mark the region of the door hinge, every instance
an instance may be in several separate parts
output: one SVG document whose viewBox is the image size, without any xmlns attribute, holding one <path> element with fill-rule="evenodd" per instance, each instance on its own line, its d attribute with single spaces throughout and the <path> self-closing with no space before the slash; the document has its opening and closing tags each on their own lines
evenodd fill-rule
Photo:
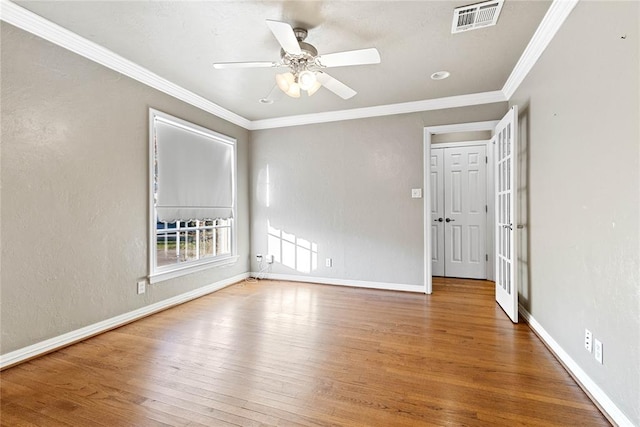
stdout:
<svg viewBox="0 0 640 427">
<path fill-rule="evenodd" d="M 485 205 L 485 212 L 488 213 L 488 205 Z"/>
<path fill-rule="evenodd" d="M 485 156 L 485 163 L 488 164 L 488 156 Z"/>
<path fill-rule="evenodd" d="M 488 263 L 488 254 L 485 254 L 485 259 Z"/>
</svg>

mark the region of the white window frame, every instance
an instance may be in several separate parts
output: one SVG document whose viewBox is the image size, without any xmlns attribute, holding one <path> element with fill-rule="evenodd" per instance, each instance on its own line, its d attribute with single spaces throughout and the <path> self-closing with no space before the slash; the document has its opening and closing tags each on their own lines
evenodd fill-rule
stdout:
<svg viewBox="0 0 640 427">
<path fill-rule="evenodd" d="M 151 108 L 149 112 L 149 225 L 149 282 L 152 284 L 178 277 L 205 269 L 227 265 L 234 263 L 238 260 L 237 248 L 237 139 L 216 132 Z M 232 172 L 233 200 L 231 223 L 231 250 L 228 254 L 181 262 L 174 264 L 161 266 L 157 266 L 157 216 L 154 193 L 156 147 L 155 143 L 156 135 L 156 118 L 200 134 L 209 138 L 215 143 L 230 144 L 233 148 Z"/>
</svg>

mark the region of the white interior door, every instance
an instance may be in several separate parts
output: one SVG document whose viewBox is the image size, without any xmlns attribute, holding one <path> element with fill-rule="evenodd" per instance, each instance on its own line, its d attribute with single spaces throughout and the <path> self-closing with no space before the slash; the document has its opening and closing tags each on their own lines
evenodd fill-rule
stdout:
<svg viewBox="0 0 640 427">
<path fill-rule="evenodd" d="M 502 308 L 514 323 L 518 323 L 518 291 L 515 279 L 517 266 L 516 259 L 516 244 L 515 239 L 517 226 L 513 223 L 516 217 L 516 204 L 515 193 L 517 189 L 516 176 L 514 170 L 517 163 L 517 106 L 513 106 L 496 127 L 492 143 L 494 147 L 495 158 L 495 253 L 496 300 Z"/>
<path fill-rule="evenodd" d="M 447 148 L 445 154 L 445 189 L 444 193 L 445 217 L 445 275 L 451 277 L 486 279 L 486 217 L 487 213 L 486 200 L 486 146 L 478 145 Z"/>
<path fill-rule="evenodd" d="M 458 146 L 437 147 L 431 149 L 430 171 L 431 239 L 432 276 L 436 276 L 487 279 L 487 200 L 486 145 L 474 145 L 463 143 Z"/>
<path fill-rule="evenodd" d="M 444 247 L 445 242 L 444 211 L 444 148 L 431 149 L 430 187 L 431 207 L 431 237 L 432 275 L 437 276 L 445 276 Z"/>
</svg>

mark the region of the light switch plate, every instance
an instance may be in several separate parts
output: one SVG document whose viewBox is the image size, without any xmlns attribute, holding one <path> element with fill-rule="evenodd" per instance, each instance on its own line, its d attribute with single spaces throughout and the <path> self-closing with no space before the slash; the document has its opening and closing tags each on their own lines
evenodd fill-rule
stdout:
<svg viewBox="0 0 640 427">
<path fill-rule="evenodd" d="M 598 362 L 603 365 L 603 345 L 601 341 L 600 342 L 597 338 L 595 339 L 594 340 L 594 356 L 597 362 Z"/>
<path fill-rule="evenodd" d="M 420 188 L 415 188 L 411 190 L 411 197 L 414 198 L 422 198 L 422 189 Z"/>
</svg>

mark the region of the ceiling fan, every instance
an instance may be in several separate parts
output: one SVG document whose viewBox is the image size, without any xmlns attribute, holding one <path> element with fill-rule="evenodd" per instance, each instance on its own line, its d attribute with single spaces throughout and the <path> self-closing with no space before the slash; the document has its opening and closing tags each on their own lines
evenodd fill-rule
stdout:
<svg viewBox="0 0 640 427">
<path fill-rule="evenodd" d="M 376 48 L 371 48 L 320 55 L 315 47 L 303 41 L 307 38 L 307 30 L 300 28 L 292 28 L 288 23 L 272 20 L 265 20 L 268 26 L 281 46 L 280 61 L 229 62 L 212 64 L 216 69 L 237 68 L 264 68 L 281 67 L 290 68 L 287 72 L 276 75 L 276 82 L 279 88 L 288 95 L 295 98 L 300 97 L 301 90 L 307 91 L 308 96 L 312 95 L 322 86 L 344 99 L 348 99 L 354 96 L 357 92 L 343 83 L 324 72 L 324 68 L 345 66 L 375 64 L 380 63 L 380 55 Z"/>
</svg>

